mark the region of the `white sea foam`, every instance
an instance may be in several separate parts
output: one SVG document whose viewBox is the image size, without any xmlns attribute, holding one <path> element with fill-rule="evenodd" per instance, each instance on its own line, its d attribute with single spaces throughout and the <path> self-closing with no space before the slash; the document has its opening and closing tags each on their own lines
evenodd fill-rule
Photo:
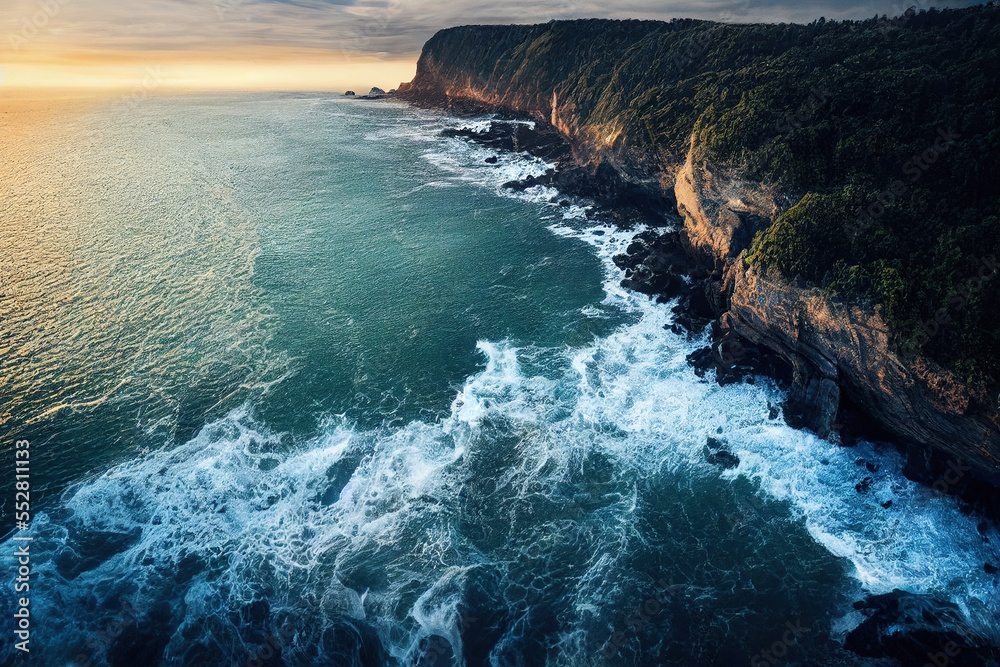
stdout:
<svg viewBox="0 0 1000 667">
<path fill-rule="evenodd" d="M 636 234 L 593 224 L 575 211 L 549 229 L 590 245 L 606 266 L 605 299 L 581 313 L 590 319 L 610 310 L 628 314 L 625 325 L 585 346 L 567 349 L 519 349 L 502 340 L 477 343 L 486 365 L 457 391 L 448 418 L 365 432 L 342 418 L 329 420 L 317 436 L 293 446 L 241 409 L 208 426 L 187 444 L 118 466 L 67 493 L 62 511 L 36 517 L 37 574 L 49 594 L 37 597 L 37 615 L 61 620 L 60 645 L 80 645 L 93 631 L 91 622 L 73 612 L 120 593 L 146 614 L 153 601 L 180 595 L 178 629 L 167 644 L 166 661 L 182 662 L 193 632 L 212 618 L 215 633 L 228 639 L 236 659 L 256 649 L 231 618 L 252 601 L 265 596 L 275 617 L 292 619 L 298 628 L 329 628 L 347 617 L 372 624 L 397 660 L 412 658 L 422 638 L 441 634 L 460 652 L 466 639 L 456 625 L 465 587 L 481 570 L 509 575 L 520 561 L 539 563 L 539 576 L 566 567 L 573 582 L 567 603 L 578 624 L 565 628 L 556 664 L 573 664 L 588 652 L 583 621 L 599 617 L 603 606 L 618 598 L 622 586 L 610 573 L 630 570 L 627 545 L 648 537 L 635 518 L 639 506 L 651 502 L 643 483 L 666 478 L 675 480 L 677 495 L 701 479 L 752 479 L 763 496 L 787 503 L 781 529 L 794 532 L 800 521 L 817 544 L 850 563 L 855 578 L 871 594 L 901 588 L 958 602 L 981 634 L 996 633 L 997 577 L 983 572 L 982 563 L 998 556 L 950 499 L 935 497 L 902 477 L 898 457 L 865 444 L 846 450 L 770 419 L 769 408 L 782 400 L 781 390 L 766 381 L 721 387 L 697 378 L 685 358 L 706 340 L 689 341 L 665 329 L 672 321 L 671 309 L 620 287 L 621 271 L 612 262 Z M 424 157 L 449 177 L 533 201 L 548 202 L 548 193 L 511 193 L 498 187 L 507 179 L 545 171 L 544 162 L 501 154 L 496 165 L 484 165 L 485 149 L 452 139 L 430 147 Z M 612 460 L 615 479 L 629 482 L 603 495 L 571 486 L 586 460 Z M 77 572 L 86 534 L 133 535 L 120 552 Z M 708 436 L 725 441 L 741 464 L 725 473 L 705 462 L 704 449 Z M 571 520 L 555 512 L 541 520 L 543 506 L 590 494 L 596 499 Z M 288 646 L 289 655 L 305 655 L 309 634 L 304 631 Z M 471 532 L 456 524 L 456 516 L 489 516 Z M 197 563 L 189 582 L 178 586 L 178 573 L 188 561 Z M 579 549 L 563 562 L 548 561 L 556 548 Z M 865 476 L 874 478 L 867 495 L 853 489 Z M 428 175 L 428 188 L 442 181 L 440 172 Z M 526 613 L 512 595 L 514 615 Z M 498 595 L 516 586 L 504 579 Z M 503 638 L 499 649 L 515 640 L 515 633 Z"/>
<path fill-rule="evenodd" d="M 893 450 L 877 449 L 868 442 L 848 449 L 768 419 L 769 406 L 779 404 L 784 395 L 768 382 L 719 387 L 698 380 L 683 359 L 703 342 L 686 343 L 663 327 L 670 322 L 669 306 L 661 306 L 617 286 L 620 274 L 610 260 L 627 242 L 623 233 L 595 236 L 584 231 L 579 236 L 596 247 L 606 265 L 608 302 L 641 313 L 641 320 L 578 352 L 573 365 L 581 377 L 577 412 L 592 424 L 609 417 L 618 428 L 641 437 L 621 441 L 627 457 L 636 463 L 701 466 L 702 444 L 709 435 L 725 440 L 742 462 L 736 469 L 723 473 L 725 478 L 748 477 L 770 498 L 789 502 L 795 513 L 803 519 L 810 535 L 833 554 L 852 562 L 854 574 L 866 590 L 876 595 L 898 588 L 912 592 L 931 593 L 959 603 L 981 635 L 1000 640 L 996 619 L 1000 610 L 997 576 L 985 573 L 983 563 L 998 561 L 998 551 L 978 534 L 975 519 L 961 512 L 953 498 L 942 497 L 903 477 L 900 456 Z M 651 433 L 666 446 L 642 448 L 641 444 Z M 871 490 L 859 494 L 854 485 L 871 476 Z M 888 509 L 880 504 L 892 500 Z"/>
<path fill-rule="evenodd" d="M 705 341 L 688 342 L 664 329 L 673 320 L 668 308 L 618 286 L 623 273 L 611 262 L 643 228 L 628 232 L 600 227 L 579 227 L 579 221 L 586 221 L 586 208 L 574 207 L 561 222 L 548 227 L 555 234 L 576 237 L 592 246 L 606 264 L 605 303 L 641 315 L 640 321 L 597 342 L 593 347 L 573 352 L 572 367 L 580 377 L 575 413 L 584 424 L 598 426 L 608 421 L 633 437 L 616 442 L 624 458 L 636 465 L 700 466 L 704 437 L 710 434 L 726 440 L 741 460 L 739 468 L 724 473 L 725 477 L 747 476 L 757 482 L 768 497 L 790 503 L 815 540 L 835 555 L 851 561 L 855 575 L 866 590 L 877 595 L 897 588 L 920 593 L 933 593 L 957 602 L 982 634 L 1000 642 L 998 578 L 983 571 L 983 563 L 998 560 L 998 552 L 977 533 L 975 520 L 961 512 L 952 498 L 939 497 L 901 476 L 902 462 L 894 451 L 876 450 L 869 442 L 847 449 L 768 419 L 769 407 L 781 403 L 782 393 L 768 383 L 719 387 L 700 381 L 686 365 L 686 356 Z M 545 165 L 534 159 L 504 154 L 505 164 L 495 170 L 478 169 L 477 184 L 493 188 L 511 177 L 537 174 Z M 481 161 L 483 150 L 466 143 L 449 145 L 448 170 L 468 170 Z M 556 192 L 540 196 L 527 192 L 514 195 L 538 202 L 550 201 Z M 869 492 L 859 494 L 854 486 L 867 477 L 874 478 Z M 503 351 L 510 374 L 510 351 Z M 483 347 L 492 360 L 497 352 Z M 869 473 L 866 462 L 877 468 Z"/>
</svg>

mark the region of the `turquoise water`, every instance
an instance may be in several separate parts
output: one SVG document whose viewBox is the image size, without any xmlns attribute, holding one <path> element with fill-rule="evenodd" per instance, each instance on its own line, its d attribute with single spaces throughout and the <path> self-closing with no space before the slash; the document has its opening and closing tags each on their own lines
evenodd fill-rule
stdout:
<svg viewBox="0 0 1000 667">
<path fill-rule="evenodd" d="M 13 184 L 26 233 L 37 234 L 37 184 L 57 172 L 60 181 L 44 211 L 45 238 L 38 239 L 61 259 L 42 276 L 22 276 L 30 318 L 7 331 L 14 353 L 5 366 L 15 399 L 6 412 L 16 437 L 59 442 L 43 450 L 37 475 L 58 489 L 84 472 L 189 438 L 206 423 L 248 402 L 273 427 L 297 436 L 310 434 L 325 417 L 344 413 L 368 426 L 446 412 L 457 385 L 478 367 L 475 343 L 479 338 L 548 345 L 580 343 L 599 325 L 580 319 L 578 310 L 601 297 L 599 261 L 538 224 L 537 207 L 470 186 L 466 178 L 432 166 L 424 155 L 433 145 L 433 120 L 401 117 L 398 107 L 297 98 L 251 99 L 253 114 L 241 102 L 206 98 L 94 109 L 55 129 L 50 156 L 36 148 L 25 168 L 38 175 Z"/>
<path fill-rule="evenodd" d="M 633 234 L 602 226 L 582 201 L 560 208 L 556 193 L 537 188 L 513 196 L 499 184 L 546 167 L 525 155 L 498 155 L 439 133 L 466 122 L 394 104 L 310 95 L 151 98 L 138 105 L 80 103 L 38 124 L 19 147 L 9 147 L 2 239 L 11 256 L 0 297 L 4 447 L 19 437 L 32 442 L 34 659 L 43 664 L 180 665 L 433 664 L 453 664 L 529 665 L 637 664 L 744 665 L 783 636 L 788 622 L 800 622 L 809 634 L 789 649 L 789 664 L 863 664 L 836 645 L 861 620 L 850 603 L 897 587 L 954 600 L 981 633 L 995 632 L 996 578 L 981 569 L 995 554 L 953 504 L 902 479 L 895 454 L 865 444 L 845 450 L 769 418 L 782 393 L 768 382 L 722 387 L 697 379 L 684 358 L 703 343 L 668 332 L 671 309 L 622 290 L 612 260 Z M 705 461 L 709 437 L 725 441 L 741 466 L 724 472 Z M 856 482 L 874 476 L 870 495 L 855 493 Z"/>
</svg>

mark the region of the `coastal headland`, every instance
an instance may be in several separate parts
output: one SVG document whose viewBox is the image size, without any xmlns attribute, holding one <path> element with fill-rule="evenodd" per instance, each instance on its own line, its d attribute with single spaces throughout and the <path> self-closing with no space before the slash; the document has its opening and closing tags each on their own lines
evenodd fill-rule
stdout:
<svg viewBox="0 0 1000 667">
<path fill-rule="evenodd" d="M 715 367 L 720 382 L 740 381 L 759 371 L 788 383 L 785 421 L 848 445 L 858 437 L 892 439 L 907 453 L 907 474 L 935 488 L 959 495 L 976 511 L 1000 517 L 999 310 L 992 283 L 999 267 L 1000 133 L 997 116 L 1000 71 L 990 65 L 1000 56 L 1000 11 L 992 4 L 968 9 L 908 13 L 900 17 L 800 25 L 734 25 L 691 20 L 665 22 L 585 20 L 526 26 L 467 26 L 440 31 L 425 46 L 413 81 L 400 86 L 396 98 L 464 115 L 493 114 L 497 121 L 487 130 L 464 132 L 468 138 L 501 150 L 528 151 L 556 165 L 542 177 L 506 184 L 513 189 L 549 184 L 565 195 L 591 198 L 617 224 L 650 226 L 616 262 L 626 271 L 625 285 L 665 302 L 677 298 L 677 326 L 697 334 L 710 326 L 713 345 L 690 360 L 701 371 Z"/>
</svg>

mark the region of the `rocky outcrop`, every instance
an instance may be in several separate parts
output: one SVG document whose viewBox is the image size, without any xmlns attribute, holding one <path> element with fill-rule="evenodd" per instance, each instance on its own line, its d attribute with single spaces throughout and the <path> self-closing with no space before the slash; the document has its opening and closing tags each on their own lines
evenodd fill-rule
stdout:
<svg viewBox="0 0 1000 667">
<path fill-rule="evenodd" d="M 836 430 L 842 391 L 856 405 L 862 406 L 888 432 L 918 445 L 928 446 L 943 452 L 995 482 L 1000 482 L 1000 432 L 995 412 L 975 410 L 972 390 L 943 373 L 932 371 L 924 360 L 903 360 L 892 348 L 889 329 L 874 309 L 841 303 L 821 290 L 795 286 L 779 278 L 760 276 L 739 257 L 749 244 L 747 225 L 756 216 L 774 215 L 773 191 L 731 178 L 720 178 L 695 157 L 697 150 L 693 147 L 676 181 L 677 202 L 684 218 L 684 231 L 692 251 L 707 257 L 722 269 L 722 278 L 708 287 L 717 291 L 714 301 L 723 305 L 722 325 L 750 341 L 771 350 L 790 363 L 794 379 L 785 412 L 790 425 L 808 427 L 824 438 Z"/>
<path fill-rule="evenodd" d="M 753 270 L 734 263 L 728 273 L 729 309 L 723 316 L 725 323 L 750 340 L 774 350 L 792 364 L 795 379 L 789 409 L 801 423 L 826 436 L 834 427 L 840 387 L 857 405 L 862 405 L 887 430 L 910 441 L 931 445 L 986 473 L 1000 469 L 1000 438 L 994 416 L 969 411 L 970 390 L 951 380 L 956 389 L 954 398 L 942 395 L 933 384 L 946 381 L 946 374 L 919 371 L 921 362 L 904 363 L 890 346 L 888 329 L 877 313 L 857 306 L 848 306 L 815 289 L 804 289 L 756 275 Z M 812 416 L 796 416 L 813 410 Z"/>
<path fill-rule="evenodd" d="M 377 100 L 382 99 L 389 95 L 383 90 L 377 87 L 372 87 L 368 94 L 362 96 L 358 96 L 357 99 L 373 100 Z M 349 91 L 349 95 L 353 95 L 353 92 Z"/>
<path fill-rule="evenodd" d="M 893 657 L 903 665 L 933 664 L 942 666 L 955 665 L 984 667 L 997 664 L 1000 654 L 1000 650 L 989 645 L 967 629 L 957 605 L 936 600 L 929 596 L 913 594 L 898 589 L 889 593 L 871 597 L 853 606 L 867 618 L 847 635 L 845 647 L 859 655 L 878 658 Z"/>
<path fill-rule="evenodd" d="M 788 422 L 831 438 L 842 426 L 845 404 L 857 405 L 886 431 L 909 445 L 913 460 L 924 460 L 924 480 L 931 485 L 951 468 L 1000 485 L 1000 424 L 995 405 L 924 360 L 901 357 L 893 348 L 887 326 L 876 310 L 839 302 L 831 295 L 774 277 L 757 275 L 741 256 L 757 233 L 797 200 L 797 195 L 745 179 L 734 166 L 713 166 L 704 159 L 697 126 L 689 132 L 686 149 L 681 155 L 645 138 L 643 120 L 632 115 L 632 101 L 643 96 L 644 54 L 670 51 L 683 31 L 701 30 L 704 23 L 660 24 L 653 22 L 558 22 L 542 26 L 472 26 L 441 31 L 424 47 L 413 82 L 400 86 L 398 96 L 417 104 L 468 113 L 492 112 L 534 119 L 538 133 L 561 133 L 569 148 L 558 169 L 526 185 L 549 184 L 565 190 L 579 184 L 580 194 L 592 194 L 619 205 L 637 201 L 640 213 L 679 216 L 683 247 L 711 272 L 702 297 L 695 299 L 671 278 L 678 264 L 671 248 L 648 238 L 635 258 L 621 260 L 631 287 L 652 295 L 680 297 L 686 304 L 707 302 L 721 318 L 716 328 L 722 343 L 738 341 L 736 354 L 716 353 L 715 365 L 728 371 L 745 355 L 769 352 L 791 369 L 791 387 L 784 411 Z M 552 43 L 585 33 L 612 57 L 602 59 L 576 41 L 561 50 Z"/>
<path fill-rule="evenodd" d="M 730 263 L 748 246 L 757 232 L 767 227 L 778 212 L 774 190 L 750 183 L 733 174 L 719 175 L 701 167 L 697 156 L 698 148 L 692 136 L 692 142 L 683 166 L 676 175 L 674 189 L 677 209 L 684 220 L 684 229 L 689 251 L 707 262 L 721 267 Z"/>
</svg>

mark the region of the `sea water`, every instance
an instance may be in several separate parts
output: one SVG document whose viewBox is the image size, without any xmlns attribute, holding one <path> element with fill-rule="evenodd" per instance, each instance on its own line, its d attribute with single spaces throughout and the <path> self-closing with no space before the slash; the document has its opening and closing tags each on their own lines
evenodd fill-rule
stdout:
<svg viewBox="0 0 1000 667">
<path fill-rule="evenodd" d="M 562 195 L 542 187 L 515 194 L 501 184 L 549 167 L 526 155 L 498 154 L 440 131 L 476 122 L 393 104 L 309 93 L 65 102 L 45 114 L 6 117 L 0 232 L 5 251 L 0 298 L 0 407 L 8 453 L 19 438 L 30 441 L 33 522 L 3 538 L 8 586 L 0 613 L 12 627 L 15 537 L 30 536 L 32 665 L 430 665 L 682 665 L 748 665 L 793 633 L 779 660 L 786 664 L 868 664 L 838 647 L 862 618 L 851 603 L 898 588 L 957 603 L 969 629 L 997 640 L 998 578 L 983 569 L 998 553 L 952 500 L 905 480 L 893 449 L 865 443 L 848 449 L 787 427 L 777 415 L 783 391 L 768 380 L 722 387 L 693 373 L 685 357 L 708 341 L 671 333 L 672 308 L 623 289 L 613 261 L 636 232 L 606 227 L 583 199 L 561 207 Z M 710 442 L 737 455 L 740 465 L 725 471 L 706 460 Z M 5 527 L 12 525 L 13 477 L 3 500 Z M 14 665 L 13 641 L 4 640 L 0 657 Z M 854 487 L 870 476 L 867 494 Z"/>
</svg>

